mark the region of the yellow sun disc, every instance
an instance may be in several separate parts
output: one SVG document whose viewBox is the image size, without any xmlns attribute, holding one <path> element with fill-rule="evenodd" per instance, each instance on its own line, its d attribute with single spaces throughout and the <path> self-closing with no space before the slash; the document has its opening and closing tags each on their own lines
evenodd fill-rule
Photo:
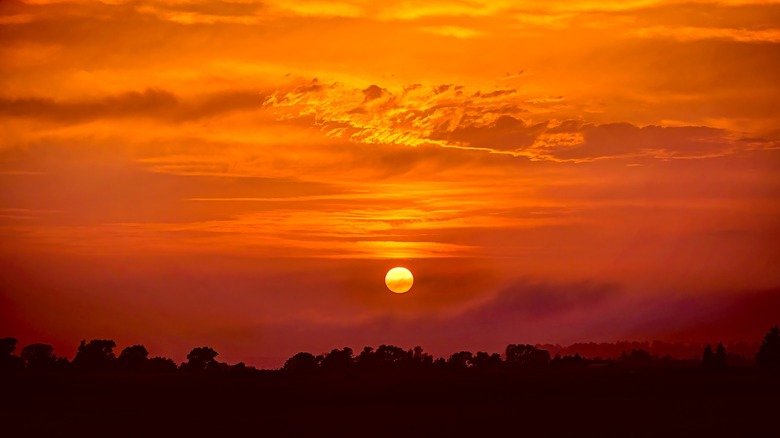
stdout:
<svg viewBox="0 0 780 438">
<path fill-rule="evenodd" d="M 412 273 L 407 269 L 403 267 L 395 267 L 388 271 L 385 278 L 385 283 L 390 291 L 400 294 L 409 291 L 413 284 L 414 279 Z"/>
</svg>

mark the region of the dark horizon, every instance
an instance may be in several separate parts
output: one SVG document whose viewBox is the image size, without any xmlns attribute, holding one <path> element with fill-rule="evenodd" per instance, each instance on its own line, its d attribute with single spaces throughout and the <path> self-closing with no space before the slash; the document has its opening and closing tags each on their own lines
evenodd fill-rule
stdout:
<svg viewBox="0 0 780 438">
<path fill-rule="evenodd" d="M 406 347 L 384 344 L 376 346 L 364 346 L 360 350 L 345 346 L 322 352 L 298 352 L 282 359 L 280 365 L 273 367 L 261 366 L 246 360 L 236 362 L 248 367 L 261 370 L 277 370 L 284 369 L 287 362 L 296 355 L 305 354 L 315 357 L 320 361 L 327 358 L 330 353 L 349 350 L 351 360 L 357 360 L 358 354 L 387 347 L 410 356 L 414 350 L 417 354 L 423 353 L 433 362 L 445 361 L 449 363 L 458 354 L 475 355 L 480 354 L 498 358 L 499 362 L 508 361 L 510 345 L 520 345 L 544 353 L 547 358 L 546 363 L 554 359 L 575 358 L 606 363 L 620 363 L 636 352 L 648 360 L 657 363 L 697 365 L 702 361 L 706 349 L 723 348 L 731 366 L 745 367 L 755 365 L 755 359 L 771 335 L 778 329 L 776 325 L 761 339 L 751 342 L 724 343 L 720 341 L 715 343 L 694 343 L 649 341 L 620 341 L 612 343 L 577 343 L 566 346 L 547 344 L 511 344 L 501 351 L 476 351 L 460 350 L 449 355 L 439 356 L 432 355 L 421 346 Z M 4 347 L 4 354 L 12 355 L 14 350 L 17 358 L 21 359 L 20 353 L 31 345 L 46 349 L 54 361 L 60 360 L 62 365 L 71 365 L 81 353 L 83 349 L 93 344 L 101 344 L 107 359 L 116 360 L 128 352 L 138 354 L 138 348 L 143 351 L 144 359 L 155 358 L 164 359 L 174 364 L 180 369 L 187 366 L 187 361 L 177 361 L 157 352 L 149 352 L 143 344 L 133 344 L 123 347 L 108 339 L 100 339 L 82 340 L 75 355 L 68 357 L 61 354 L 53 346 L 43 343 L 29 343 L 25 345 L 12 336 L 0 339 Z M 187 357 L 199 350 L 208 348 L 217 358 L 219 349 L 206 345 L 192 348 Z M 231 364 L 213 358 L 216 362 L 228 368 Z"/>
<path fill-rule="evenodd" d="M 218 352 L 208 347 L 194 347 L 180 366 L 169 359 L 149 357 L 143 346 L 127 347 L 115 358 L 113 340 L 82 342 L 73 361 L 55 359 L 50 346 L 38 344 L 22 348 L 21 357 L 10 355 L 13 345 L 9 338 L 0 339 L 0 385 L 5 403 L 0 410 L 4 430 L 31 435 L 68 432 L 87 437 L 104 436 L 108 429 L 120 436 L 161 435 L 215 436 L 229 434 L 265 433 L 282 436 L 435 436 L 470 436 L 522 431 L 555 434 L 657 436 L 739 436 L 774 433 L 777 429 L 776 404 L 780 383 L 780 328 L 774 327 L 767 332 L 754 361 L 729 354 L 722 345 L 705 347 L 700 361 L 658 358 L 643 350 L 633 350 L 617 360 L 593 360 L 577 356 L 551 357 L 549 352 L 522 343 L 508 345 L 504 354 L 454 352 L 447 360 L 434 358 L 418 348 L 407 350 L 385 345 L 356 352 L 344 347 L 318 357 L 302 351 L 287 360 L 282 370 L 256 370 L 241 363 L 230 365 L 218 361 Z"/>
<path fill-rule="evenodd" d="M 777 321 L 780 304 L 780 30 L 780 3 L 757 0 L 633 1 L 435 0 L 433 4 L 403 0 L 1 0 L 0 13 L 0 331 L 28 342 L 46 342 L 72 358 L 75 341 L 97 335 L 127 345 L 144 340 L 150 350 L 182 360 L 194 345 L 216 345 L 227 362 L 277 360 L 299 351 L 325 351 L 335 345 L 422 345 L 439 356 L 462 350 L 498 351 L 513 342 L 567 345 L 582 341 L 751 342 Z"/>
</svg>

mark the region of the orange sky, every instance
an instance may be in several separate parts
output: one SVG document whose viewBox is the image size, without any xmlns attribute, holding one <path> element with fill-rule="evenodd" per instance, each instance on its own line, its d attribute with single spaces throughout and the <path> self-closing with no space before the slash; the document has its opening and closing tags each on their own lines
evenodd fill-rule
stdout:
<svg viewBox="0 0 780 438">
<path fill-rule="evenodd" d="M 780 318 L 780 245 L 780 2 L 559 1 L 484 1 L 426 2 L 195 0 L 26 1 L 0 0 L 0 335 L 53 344 L 61 354 L 70 355 L 81 338 L 112 338 L 121 346 L 143 342 L 153 353 L 181 360 L 191 347 L 208 344 L 225 360 L 274 365 L 297 351 L 393 343 L 443 354 L 460 349 L 500 350 L 508 343 L 610 341 L 622 339 L 755 340 Z M 406 295 L 393 295 L 383 286 L 384 272 L 399 264 L 415 273 L 415 287 Z"/>
</svg>

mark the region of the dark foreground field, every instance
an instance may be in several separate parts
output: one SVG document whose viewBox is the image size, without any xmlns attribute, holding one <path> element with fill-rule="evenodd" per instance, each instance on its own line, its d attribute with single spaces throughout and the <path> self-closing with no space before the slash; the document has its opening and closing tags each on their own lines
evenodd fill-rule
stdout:
<svg viewBox="0 0 780 438">
<path fill-rule="evenodd" d="M 527 436 L 532 433 L 553 436 L 575 434 L 585 436 L 780 436 L 780 378 L 752 370 L 731 370 L 710 374 L 697 369 L 635 370 L 600 370 L 526 372 L 509 375 L 479 375 L 466 373 L 446 376 L 415 376 L 291 378 L 272 372 L 249 375 L 160 375 L 156 376 L 104 375 L 43 375 L 23 374 L 2 377 L 2 428 L 15 433 L 2 436 L 449 436 Z"/>
</svg>

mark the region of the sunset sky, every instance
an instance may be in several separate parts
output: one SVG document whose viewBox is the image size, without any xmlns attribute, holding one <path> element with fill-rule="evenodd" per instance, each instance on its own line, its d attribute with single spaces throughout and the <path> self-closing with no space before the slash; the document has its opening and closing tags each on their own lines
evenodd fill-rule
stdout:
<svg viewBox="0 0 780 438">
<path fill-rule="evenodd" d="M 119 348 L 142 342 L 152 354 L 182 360 L 191 347 L 209 345 L 226 361 L 276 367 L 295 352 L 391 343 L 407 348 L 419 345 L 439 356 L 462 350 L 502 351 L 507 343 L 560 343 L 628 340 L 757 341 L 780 315 L 780 3 L 740 1 L 415 1 L 0 0 L 0 335 L 55 345 L 56 353 L 71 357 L 80 339 L 114 338 Z M 414 287 L 406 294 L 392 294 L 383 283 L 386 271 L 402 265 L 414 272 Z"/>
</svg>

